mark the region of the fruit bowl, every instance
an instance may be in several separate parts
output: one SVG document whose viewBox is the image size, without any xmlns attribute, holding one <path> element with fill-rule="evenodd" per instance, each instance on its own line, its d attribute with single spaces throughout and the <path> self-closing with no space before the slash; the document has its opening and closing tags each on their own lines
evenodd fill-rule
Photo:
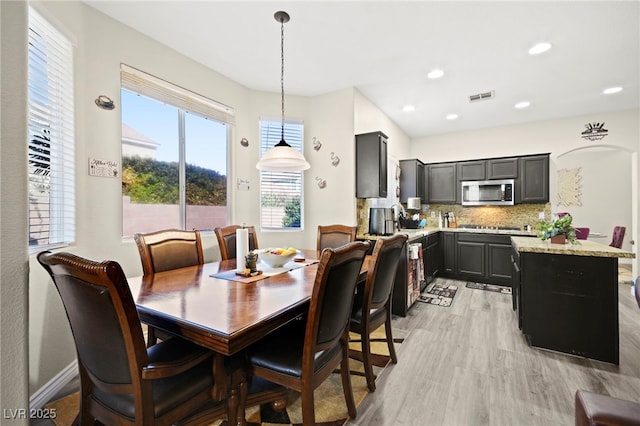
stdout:
<svg viewBox="0 0 640 426">
<path fill-rule="evenodd" d="M 258 251 L 258 259 L 266 264 L 272 268 L 277 268 L 281 267 L 288 262 L 293 259 L 297 252 L 297 250 L 293 248 L 282 249 L 280 248 L 269 248 L 267 249 L 263 249 Z"/>
</svg>

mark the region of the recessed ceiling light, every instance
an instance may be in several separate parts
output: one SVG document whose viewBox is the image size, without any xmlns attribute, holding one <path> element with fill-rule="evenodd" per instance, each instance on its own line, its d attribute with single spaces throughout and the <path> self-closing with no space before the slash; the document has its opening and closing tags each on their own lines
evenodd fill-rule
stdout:
<svg viewBox="0 0 640 426">
<path fill-rule="evenodd" d="M 613 87 L 607 88 L 603 90 L 603 94 L 608 94 L 606 95 L 618 93 L 622 91 L 623 89 L 622 87 L 616 86 L 617 87 Z"/>
<path fill-rule="evenodd" d="M 406 112 L 411 112 L 415 111 L 415 106 L 411 105 L 406 105 L 403 107 L 403 111 Z"/>
<path fill-rule="evenodd" d="M 530 102 L 528 101 L 523 101 L 515 104 L 514 107 L 518 109 L 522 109 L 526 108 L 530 106 Z"/>
<path fill-rule="evenodd" d="M 528 52 L 531 55 L 535 55 L 546 52 L 547 51 L 551 48 L 551 44 L 547 42 L 540 42 L 531 47 Z"/>
<path fill-rule="evenodd" d="M 448 114 L 445 118 L 448 120 L 454 120 L 458 118 L 458 115 L 456 114 Z"/>
<path fill-rule="evenodd" d="M 427 77 L 430 79 L 436 79 L 441 77 L 444 75 L 444 71 L 439 69 L 434 69 L 427 74 Z"/>
</svg>

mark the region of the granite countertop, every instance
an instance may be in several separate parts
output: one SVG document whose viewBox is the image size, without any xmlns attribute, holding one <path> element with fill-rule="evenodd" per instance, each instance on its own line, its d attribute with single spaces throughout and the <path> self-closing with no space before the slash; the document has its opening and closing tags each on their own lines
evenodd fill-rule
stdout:
<svg viewBox="0 0 640 426">
<path fill-rule="evenodd" d="M 504 235 L 521 236 L 534 237 L 537 235 L 535 231 L 513 230 L 490 229 L 484 228 L 448 228 L 426 227 L 428 228 L 410 229 L 402 229 L 395 233 L 403 233 L 409 235 L 409 241 L 417 239 L 443 231 L 449 232 L 468 233 L 499 234 Z M 365 240 L 376 240 L 382 236 L 363 234 L 358 234 L 356 239 Z"/>
<path fill-rule="evenodd" d="M 580 256 L 602 257 L 635 258 L 635 254 L 606 245 L 587 240 L 579 240 L 579 244 L 552 244 L 549 240 L 543 241 L 538 238 L 529 238 L 515 236 L 511 238 L 513 246 L 520 252 L 575 255 Z"/>
</svg>

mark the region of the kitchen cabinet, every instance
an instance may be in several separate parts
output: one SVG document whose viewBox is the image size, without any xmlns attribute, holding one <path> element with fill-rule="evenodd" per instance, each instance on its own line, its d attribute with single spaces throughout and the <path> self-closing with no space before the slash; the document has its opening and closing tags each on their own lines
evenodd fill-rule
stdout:
<svg viewBox="0 0 640 426">
<path fill-rule="evenodd" d="M 448 240 L 443 240 L 443 275 L 451 278 L 507 286 L 512 286 L 511 240 L 509 235 L 477 233 L 465 233 L 446 232 L 443 234 L 449 234 Z"/>
<path fill-rule="evenodd" d="M 387 197 L 387 136 L 381 132 L 372 132 L 370 133 L 356 135 L 356 198 L 382 198 Z"/>
<path fill-rule="evenodd" d="M 408 198 L 415 197 L 419 197 L 423 203 L 426 202 L 425 189 L 424 164 L 418 159 L 399 160 L 400 174 L 400 203 L 407 203 Z"/>
<path fill-rule="evenodd" d="M 439 273 L 441 262 L 441 249 L 439 232 L 429 235 L 423 239 L 423 255 L 425 274 L 425 284 L 428 284 L 432 282 Z"/>
<path fill-rule="evenodd" d="M 427 165 L 428 202 L 435 204 L 455 204 L 457 199 L 457 184 L 456 163 L 435 163 Z"/>
<path fill-rule="evenodd" d="M 514 179 L 518 177 L 518 164 L 519 162 L 517 157 L 513 157 L 511 158 L 498 158 L 486 160 L 486 171 L 488 180 L 497 179 Z"/>
<path fill-rule="evenodd" d="M 487 162 L 484 160 L 479 160 L 475 161 L 469 161 L 461 162 L 457 163 L 458 181 L 481 181 L 486 179 L 486 170 Z"/>
<path fill-rule="evenodd" d="M 519 158 L 519 177 L 516 183 L 516 203 L 547 203 L 549 200 L 549 154 L 528 156 Z"/>
<path fill-rule="evenodd" d="M 521 278 L 520 259 L 520 255 L 516 249 L 512 246 L 511 254 L 512 270 L 512 307 L 516 314 L 519 329 L 522 329 L 522 306 L 520 292 L 521 294 Z"/>
</svg>

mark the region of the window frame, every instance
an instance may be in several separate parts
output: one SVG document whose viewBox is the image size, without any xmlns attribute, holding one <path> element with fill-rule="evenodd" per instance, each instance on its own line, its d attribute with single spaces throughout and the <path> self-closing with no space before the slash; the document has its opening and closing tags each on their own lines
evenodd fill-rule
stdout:
<svg viewBox="0 0 640 426">
<path fill-rule="evenodd" d="M 30 5 L 28 12 L 28 44 L 27 48 L 28 64 L 28 115 L 27 162 L 29 181 L 29 253 L 32 254 L 42 250 L 68 246 L 75 243 L 76 231 L 76 201 L 75 128 L 74 116 L 75 112 L 74 85 L 74 42 L 39 11 Z M 37 193 L 47 193 L 46 200 L 47 205 L 46 212 L 37 208 Z M 31 244 L 32 239 L 39 233 L 45 234 L 46 244 Z M 44 224 L 33 224 L 31 219 L 37 219 L 43 213 L 49 215 Z M 46 228 L 38 232 L 31 229 L 39 226 Z"/>
</svg>

